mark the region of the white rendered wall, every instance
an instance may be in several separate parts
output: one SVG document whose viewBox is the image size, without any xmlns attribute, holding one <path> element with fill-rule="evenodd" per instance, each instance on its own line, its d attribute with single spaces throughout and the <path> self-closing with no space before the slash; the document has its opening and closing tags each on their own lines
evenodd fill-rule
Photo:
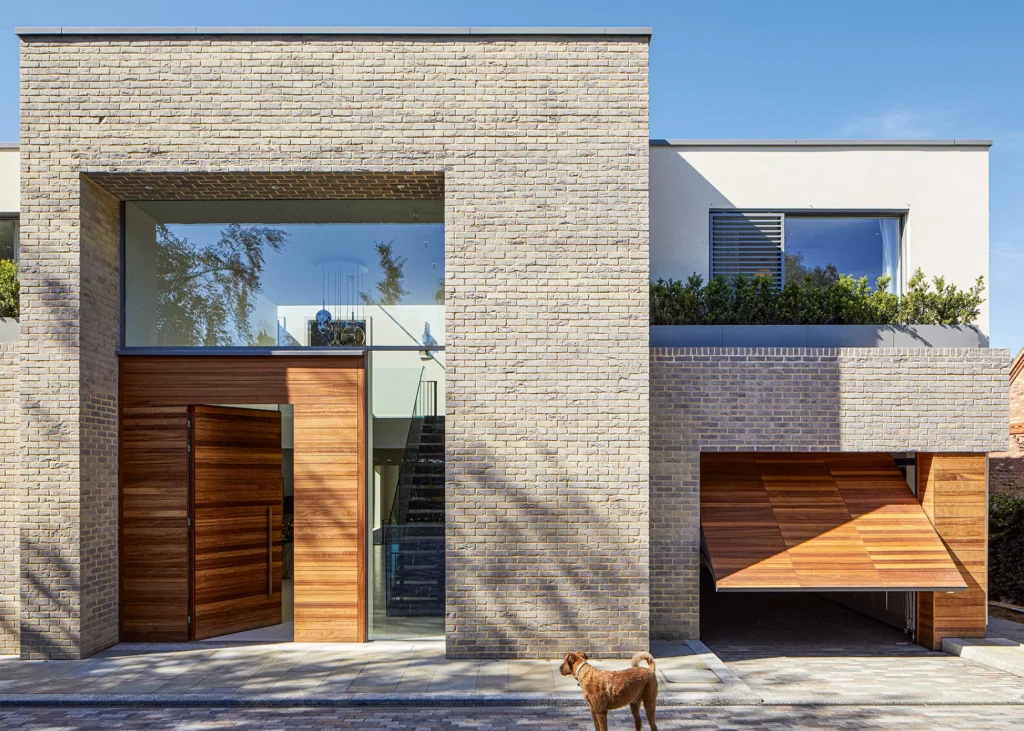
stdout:
<svg viewBox="0 0 1024 731">
<path fill-rule="evenodd" d="M 19 149 L 0 147 L 0 213 L 20 213 L 20 194 L 19 190 L 20 172 L 20 164 Z"/>
<path fill-rule="evenodd" d="M 978 276 L 985 276 L 986 290 L 989 284 L 988 179 L 988 150 L 983 147 L 772 147 L 650 147 L 650 250 L 652 279 L 684 279 L 693 272 L 709 277 L 709 210 L 722 208 L 889 210 L 907 210 L 904 238 L 904 271 L 907 279 L 919 266 L 928 277 L 940 275 L 962 288 L 970 287 Z M 978 324 L 983 333 L 988 333 L 989 311 L 987 300 L 982 306 Z"/>
</svg>

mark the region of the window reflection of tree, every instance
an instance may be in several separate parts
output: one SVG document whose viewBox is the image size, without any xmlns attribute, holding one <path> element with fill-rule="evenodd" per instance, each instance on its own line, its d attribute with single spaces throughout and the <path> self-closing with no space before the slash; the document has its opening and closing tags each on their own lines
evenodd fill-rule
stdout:
<svg viewBox="0 0 1024 731">
<path fill-rule="evenodd" d="M 816 266 L 812 269 L 805 264 L 803 253 L 785 253 L 785 282 L 798 282 L 803 285 L 818 288 L 824 288 L 838 281 L 840 274 L 835 266 L 830 263 L 824 267 Z"/>
<path fill-rule="evenodd" d="M 403 297 L 410 292 L 404 288 L 403 281 L 405 276 L 403 268 L 408 258 L 395 255 L 393 251 L 394 241 L 388 243 L 376 242 L 375 247 L 379 260 L 379 266 L 383 274 L 383 279 L 376 284 L 377 296 L 367 292 L 361 292 L 360 296 L 365 304 L 390 306 L 399 304 Z"/>
<path fill-rule="evenodd" d="M 157 226 L 157 266 L 160 273 L 157 290 L 157 343 L 173 345 L 211 346 L 249 345 L 255 342 L 249 320 L 254 308 L 255 297 L 262 291 L 262 277 L 266 250 L 280 252 L 288 239 L 284 230 L 260 226 L 227 225 L 213 245 L 201 247 L 174 233 L 164 223 Z"/>
</svg>

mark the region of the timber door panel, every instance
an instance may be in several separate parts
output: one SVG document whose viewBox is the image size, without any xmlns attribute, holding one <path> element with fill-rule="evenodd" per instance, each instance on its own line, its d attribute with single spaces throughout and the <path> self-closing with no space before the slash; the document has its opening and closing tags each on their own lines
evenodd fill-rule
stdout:
<svg viewBox="0 0 1024 731">
<path fill-rule="evenodd" d="M 120 640 L 124 642 L 174 642 L 189 640 L 189 503 L 188 408 L 183 406 L 157 407 L 122 407 L 120 435 Z"/>
<path fill-rule="evenodd" d="M 192 407 L 193 533 L 193 639 L 202 639 L 277 624 L 282 622 L 281 563 L 282 476 L 281 467 L 281 421 L 279 412 L 225 407 L 199 406 Z"/>
<path fill-rule="evenodd" d="M 365 361 L 364 357 L 310 356 L 160 356 L 119 357 L 122 449 L 121 602 L 122 640 L 159 642 L 189 640 L 188 615 L 191 606 L 196 623 L 191 634 L 197 639 L 280 622 L 280 545 L 281 537 L 280 440 L 276 444 L 274 500 L 236 501 L 234 486 L 258 482 L 267 465 L 253 464 L 250 451 L 233 449 L 229 440 L 219 440 L 218 450 L 203 452 L 198 463 L 200 502 L 195 505 L 198 534 L 189 539 L 188 525 L 191 470 L 188 452 L 188 408 L 206 410 L 196 403 L 287 403 L 295 405 L 295 559 L 296 569 L 295 640 L 314 641 L 365 641 Z M 271 596 L 265 602 L 259 592 L 251 595 L 264 609 L 238 611 L 244 591 L 264 591 L 267 573 L 256 569 L 264 564 L 268 506 L 271 511 Z M 136 418 L 170 420 L 167 424 L 146 426 L 148 437 L 132 436 Z M 255 438 L 251 428 L 235 423 L 236 433 L 245 440 Z M 249 546 L 233 554 L 229 542 L 236 540 Z M 161 429 L 176 435 L 160 447 Z M 260 624 L 231 623 L 242 616 Z M 190 549 L 196 575 L 190 576 Z"/>
<path fill-rule="evenodd" d="M 987 626 L 987 460 L 986 454 L 946 454 L 920 453 L 918 457 L 918 496 L 925 511 L 952 556 L 967 586 L 967 591 L 954 594 L 918 592 L 918 643 L 933 650 L 939 650 L 945 637 L 985 637 Z"/>
<path fill-rule="evenodd" d="M 325 405 L 296 405 L 294 415 L 294 481 L 295 641 L 316 641 L 365 642 L 365 573 L 363 539 L 365 504 L 363 486 L 364 417 L 360 373 L 349 392 L 350 402 Z"/>
</svg>

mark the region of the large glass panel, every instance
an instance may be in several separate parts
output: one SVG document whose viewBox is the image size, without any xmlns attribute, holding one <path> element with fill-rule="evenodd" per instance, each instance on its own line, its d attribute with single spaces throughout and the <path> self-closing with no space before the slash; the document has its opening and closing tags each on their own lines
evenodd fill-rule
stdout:
<svg viewBox="0 0 1024 731">
<path fill-rule="evenodd" d="M 445 564 L 444 524 L 445 518 L 445 365 L 443 352 L 377 351 L 370 354 L 370 391 L 372 475 L 370 507 L 371 548 L 370 639 L 402 639 L 444 636 Z"/>
<path fill-rule="evenodd" d="M 7 218 L 5 219 L 0 219 L 0 260 L 12 260 L 17 261 L 19 257 L 19 223 L 17 218 Z"/>
<path fill-rule="evenodd" d="M 375 201 L 240 201 L 130 202 L 125 205 L 125 345 L 183 347 L 403 345 L 444 344 L 444 247 L 443 202 L 439 200 Z"/>
<path fill-rule="evenodd" d="M 890 277 L 889 292 L 900 292 L 900 219 L 896 217 L 823 217 L 787 215 L 785 219 L 785 240 L 786 268 L 785 277 L 787 282 L 808 277 L 815 284 L 824 284 L 840 275 L 848 275 L 856 278 L 867 277 L 869 285 L 874 288 L 878 278 L 884 274 Z"/>
</svg>

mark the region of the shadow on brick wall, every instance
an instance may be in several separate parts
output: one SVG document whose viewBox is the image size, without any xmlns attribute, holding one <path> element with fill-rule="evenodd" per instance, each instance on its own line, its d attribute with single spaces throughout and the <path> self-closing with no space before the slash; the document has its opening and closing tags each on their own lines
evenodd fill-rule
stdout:
<svg viewBox="0 0 1024 731">
<path fill-rule="evenodd" d="M 648 646 L 646 485 L 574 481 L 571 475 L 581 473 L 544 442 L 523 440 L 516 471 L 531 475 L 528 482 L 509 475 L 508 459 L 476 445 L 448 457 L 446 628 L 448 657 L 558 657 L 571 649 L 582 650 L 594 657 L 624 657 Z M 595 453 L 591 460 L 607 459 L 609 455 Z"/>
</svg>

